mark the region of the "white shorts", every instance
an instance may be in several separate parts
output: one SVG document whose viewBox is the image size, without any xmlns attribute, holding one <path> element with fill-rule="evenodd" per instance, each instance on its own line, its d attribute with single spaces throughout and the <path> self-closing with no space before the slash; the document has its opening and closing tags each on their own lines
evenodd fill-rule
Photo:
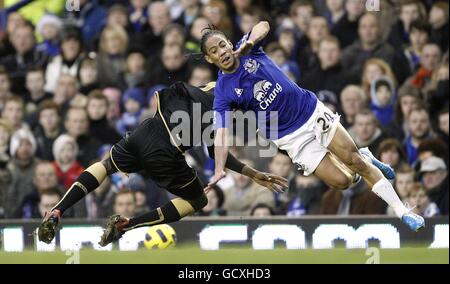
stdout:
<svg viewBox="0 0 450 284">
<path fill-rule="evenodd" d="M 314 172 L 329 150 L 327 148 L 331 142 L 335 134 L 339 124 L 340 116 L 336 113 L 334 113 L 320 101 L 318 101 L 314 112 L 306 123 L 294 132 L 274 141 L 278 148 L 287 152 L 294 164 L 298 166 L 299 171 L 303 172 L 303 175 L 308 176 Z"/>
</svg>

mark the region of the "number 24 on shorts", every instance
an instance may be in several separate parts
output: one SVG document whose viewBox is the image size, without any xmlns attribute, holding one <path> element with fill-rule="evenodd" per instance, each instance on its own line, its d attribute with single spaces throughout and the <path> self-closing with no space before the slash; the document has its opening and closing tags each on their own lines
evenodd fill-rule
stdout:
<svg viewBox="0 0 450 284">
<path fill-rule="evenodd" d="M 334 120 L 334 117 L 330 114 L 328 112 L 324 112 L 323 115 L 318 117 L 316 122 L 320 125 L 321 125 L 323 133 L 324 132 L 328 132 L 330 129 L 331 124 Z"/>
</svg>

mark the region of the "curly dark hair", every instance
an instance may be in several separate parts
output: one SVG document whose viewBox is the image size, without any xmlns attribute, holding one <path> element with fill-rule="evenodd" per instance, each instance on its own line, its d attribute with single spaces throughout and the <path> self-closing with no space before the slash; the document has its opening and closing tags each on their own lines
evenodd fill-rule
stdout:
<svg viewBox="0 0 450 284">
<path fill-rule="evenodd" d="M 225 38 L 227 38 L 226 35 L 215 26 L 210 24 L 202 30 L 202 35 L 200 44 L 201 50 L 204 55 L 207 55 L 206 46 L 205 46 L 207 41 L 211 36 L 216 35 L 220 35 L 224 37 Z"/>
</svg>

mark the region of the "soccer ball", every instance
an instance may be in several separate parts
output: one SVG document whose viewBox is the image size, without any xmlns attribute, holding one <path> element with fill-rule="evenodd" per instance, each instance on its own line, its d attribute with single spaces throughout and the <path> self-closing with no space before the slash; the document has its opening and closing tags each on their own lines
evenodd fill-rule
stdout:
<svg viewBox="0 0 450 284">
<path fill-rule="evenodd" d="M 162 224 L 160 225 L 156 225 L 149 228 L 145 234 L 144 244 L 147 249 L 164 249 L 170 247 L 175 246 L 176 240 L 176 233 L 174 229 L 170 225 L 166 224 Z"/>
</svg>

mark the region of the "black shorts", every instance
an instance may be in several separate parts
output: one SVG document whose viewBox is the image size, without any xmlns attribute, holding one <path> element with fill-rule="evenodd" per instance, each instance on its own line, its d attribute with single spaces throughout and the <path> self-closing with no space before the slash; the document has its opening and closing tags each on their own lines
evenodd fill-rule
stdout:
<svg viewBox="0 0 450 284">
<path fill-rule="evenodd" d="M 184 156 L 176 147 L 172 145 L 169 134 L 160 116 L 156 115 L 155 117 L 143 121 L 133 132 L 129 133 L 111 148 L 110 155 L 112 161 L 115 167 L 120 171 L 126 173 L 134 173 L 143 171 L 150 177 L 161 187 L 176 195 L 189 200 L 197 198 L 203 194 L 202 184 L 198 182 L 196 171 L 187 164 Z M 199 186 L 191 186 L 195 184 Z"/>
</svg>

